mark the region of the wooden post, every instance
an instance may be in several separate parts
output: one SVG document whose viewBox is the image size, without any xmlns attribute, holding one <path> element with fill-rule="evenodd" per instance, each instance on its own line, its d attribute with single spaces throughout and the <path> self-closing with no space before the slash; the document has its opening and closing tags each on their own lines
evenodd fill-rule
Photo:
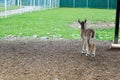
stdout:
<svg viewBox="0 0 120 80">
<path fill-rule="evenodd" d="M 118 44 L 119 31 L 119 23 L 120 11 L 120 0 L 117 0 L 117 6 L 116 13 L 116 17 L 115 30 L 114 40 L 114 44 Z"/>
</svg>

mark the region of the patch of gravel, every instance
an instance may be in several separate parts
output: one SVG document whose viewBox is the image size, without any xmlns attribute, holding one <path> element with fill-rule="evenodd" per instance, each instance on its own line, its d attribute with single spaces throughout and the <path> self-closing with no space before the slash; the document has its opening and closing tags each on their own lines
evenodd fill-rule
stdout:
<svg viewBox="0 0 120 80">
<path fill-rule="evenodd" d="M 87 27 L 90 28 L 111 28 L 115 26 L 114 22 L 97 22 L 95 23 L 87 22 Z M 68 25 L 71 27 L 76 28 L 80 28 L 80 26 L 78 22 L 74 22 Z"/>
<path fill-rule="evenodd" d="M 30 41 L 34 42 L 37 41 L 42 41 L 55 40 L 62 40 L 64 39 L 56 36 L 57 37 L 51 37 L 45 36 L 39 37 L 35 35 L 31 36 L 23 36 L 25 37 L 21 36 L 8 35 L 8 36 L 1 38 L 0 41 L 6 41 L 10 42 L 8 41 L 12 42 L 10 41 L 15 42 L 25 42 L 26 43 Z"/>
</svg>

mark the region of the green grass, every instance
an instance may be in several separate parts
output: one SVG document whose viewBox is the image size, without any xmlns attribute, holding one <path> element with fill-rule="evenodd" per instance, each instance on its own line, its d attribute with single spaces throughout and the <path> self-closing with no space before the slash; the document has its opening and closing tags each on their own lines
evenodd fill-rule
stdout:
<svg viewBox="0 0 120 80">
<path fill-rule="evenodd" d="M 47 36 L 51 37 L 56 36 L 63 38 L 70 39 L 79 39 L 80 37 L 80 30 L 78 29 L 73 28 L 69 27 L 69 24 L 78 20 L 78 19 L 83 20 L 86 18 L 88 21 L 93 22 L 93 23 L 98 21 L 107 22 L 114 22 L 115 18 L 115 10 L 101 9 L 96 9 L 78 8 L 57 8 L 59 9 L 46 10 L 33 12 L 31 13 L 25 13 L 22 15 L 17 15 L 11 16 L 5 19 L 1 18 L 0 21 L 0 37 L 3 37 L 8 35 L 23 36 L 30 36 L 37 35 L 38 37 Z M 110 29 L 96 29 L 96 38 L 100 40 L 111 40 L 113 39 L 114 29 L 112 28 Z"/>
</svg>

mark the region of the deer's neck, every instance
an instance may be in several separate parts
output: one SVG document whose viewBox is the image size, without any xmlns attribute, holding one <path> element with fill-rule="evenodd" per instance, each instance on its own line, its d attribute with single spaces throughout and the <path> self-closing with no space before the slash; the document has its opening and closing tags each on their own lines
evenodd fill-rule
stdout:
<svg viewBox="0 0 120 80">
<path fill-rule="evenodd" d="M 84 39 L 84 34 L 85 36 L 84 32 L 85 34 L 85 29 L 81 29 L 81 38 Z"/>
<path fill-rule="evenodd" d="M 84 30 L 86 29 L 81 29 L 82 32 L 86 31 Z"/>
</svg>

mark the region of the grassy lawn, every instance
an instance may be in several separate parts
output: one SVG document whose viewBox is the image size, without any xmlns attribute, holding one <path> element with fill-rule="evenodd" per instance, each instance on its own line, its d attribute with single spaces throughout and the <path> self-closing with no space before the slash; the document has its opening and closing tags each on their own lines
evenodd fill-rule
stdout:
<svg viewBox="0 0 120 80">
<path fill-rule="evenodd" d="M 115 10 L 101 9 L 96 9 L 78 8 L 57 8 L 59 9 L 46 10 L 33 12 L 31 13 L 25 13 L 22 15 L 16 15 L 9 17 L 5 19 L 0 19 L 0 37 L 3 37 L 8 35 L 23 36 L 32 36 L 37 35 L 39 37 L 45 36 L 54 37 L 59 37 L 69 39 L 80 39 L 80 30 L 78 29 L 69 27 L 69 24 L 78 20 L 78 19 L 83 20 L 86 18 L 88 21 L 93 22 L 101 21 L 102 22 L 114 22 L 115 18 Z M 114 33 L 114 29 L 112 28 L 108 29 L 96 29 L 96 38 L 100 40 L 113 40 Z"/>
</svg>

